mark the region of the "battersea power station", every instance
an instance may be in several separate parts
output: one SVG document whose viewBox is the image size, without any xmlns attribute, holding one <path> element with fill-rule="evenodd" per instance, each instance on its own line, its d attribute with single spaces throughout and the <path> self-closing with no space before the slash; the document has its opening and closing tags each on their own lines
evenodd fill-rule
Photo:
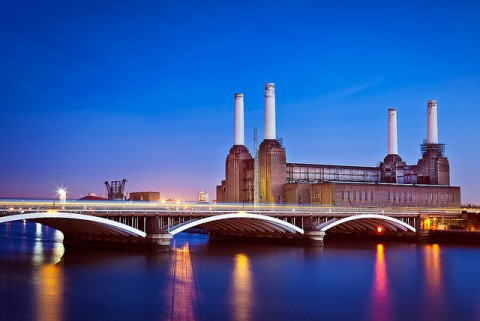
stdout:
<svg viewBox="0 0 480 321">
<path fill-rule="evenodd" d="M 374 206 L 397 207 L 460 207 L 460 187 L 450 186 L 449 160 L 445 155 L 445 145 L 438 142 L 437 103 L 434 99 L 427 102 L 427 137 L 421 145 L 422 156 L 415 165 L 407 165 L 398 154 L 397 135 L 397 120 L 396 109 L 388 109 L 388 153 L 378 166 L 370 167 L 343 165 L 308 164 L 288 163 L 285 150 L 276 137 L 275 104 L 275 85 L 267 82 L 264 89 L 264 138 L 252 157 L 244 142 L 244 106 L 243 93 L 234 94 L 234 141 L 226 159 L 225 178 L 216 189 L 216 198 L 219 203 L 303 204 L 363 207 Z"/>
</svg>

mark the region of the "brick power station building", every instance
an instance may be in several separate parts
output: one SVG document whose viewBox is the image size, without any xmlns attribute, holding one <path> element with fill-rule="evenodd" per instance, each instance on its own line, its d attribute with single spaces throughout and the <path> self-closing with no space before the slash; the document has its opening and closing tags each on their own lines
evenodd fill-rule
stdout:
<svg viewBox="0 0 480 321">
<path fill-rule="evenodd" d="M 434 99 L 427 102 L 427 138 L 421 146 L 422 158 L 415 164 L 407 165 L 398 154 L 397 139 L 397 118 L 395 109 L 388 109 L 388 153 L 378 167 L 367 167 L 338 165 L 287 163 L 285 150 L 276 137 L 275 106 L 275 85 L 268 82 L 265 86 L 264 109 L 264 139 L 259 146 L 257 162 L 244 144 L 244 109 L 243 94 L 237 93 L 234 97 L 234 143 L 226 159 L 225 178 L 216 189 L 217 203 L 252 203 L 256 202 L 270 204 L 311 204 L 337 206 L 381 206 L 396 207 L 400 206 L 425 207 L 460 207 L 460 187 L 450 186 L 449 162 L 445 154 L 444 144 L 438 142 L 437 103 Z M 258 180 L 258 193 L 255 201 L 255 180 Z"/>
</svg>

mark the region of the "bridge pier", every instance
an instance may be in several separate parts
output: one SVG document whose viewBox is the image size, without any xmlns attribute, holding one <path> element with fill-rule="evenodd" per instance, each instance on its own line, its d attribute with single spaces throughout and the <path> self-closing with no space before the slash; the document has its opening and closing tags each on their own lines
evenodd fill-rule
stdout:
<svg viewBox="0 0 480 321">
<path fill-rule="evenodd" d="M 171 249 L 170 246 L 170 242 L 173 237 L 173 235 L 161 229 L 159 216 L 152 217 L 146 217 L 146 234 L 147 232 L 146 238 L 148 246 L 155 249 L 163 251 L 167 251 Z"/>
<path fill-rule="evenodd" d="M 315 244 L 323 246 L 324 245 L 324 241 L 323 240 L 326 233 L 324 231 L 316 230 L 306 230 L 304 235 L 305 235 L 306 238 L 311 241 Z"/>
<path fill-rule="evenodd" d="M 169 233 L 151 233 L 146 236 L 149 246 L 162 250 L 170 250 L 170 241 L 172 240 L 173 236 Z"/>
</svg>

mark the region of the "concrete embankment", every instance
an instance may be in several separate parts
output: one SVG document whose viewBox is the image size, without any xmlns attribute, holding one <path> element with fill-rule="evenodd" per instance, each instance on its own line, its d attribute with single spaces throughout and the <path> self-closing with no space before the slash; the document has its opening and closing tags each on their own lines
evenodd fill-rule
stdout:
<svg viewBox="0 0 480 321">
<path fill-rule="evenodd" d="M 474 245 L 480 245 L 480 231 L 466 231 L 444 230 L 429 230 L 428 243 L 446 243 L 453 244 Z"/>
</svg>

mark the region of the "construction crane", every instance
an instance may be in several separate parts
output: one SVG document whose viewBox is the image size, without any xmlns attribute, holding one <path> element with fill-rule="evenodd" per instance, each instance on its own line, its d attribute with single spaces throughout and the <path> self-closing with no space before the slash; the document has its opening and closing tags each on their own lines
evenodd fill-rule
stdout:
<svg viewBox="0 0 480 321">
<path fill-rule="evenodd" d="M 258 128 L 254 126 L 254 150 L 255 154 L 254 163 L 254 205 L 257 205 L 259 200 L 259 176 L 258 169 L 259 165 L 258 154 Z"/>
<path fill-rule="evenodd" d="M 121 181 L 113 181 L 109 184 L 108 180 L 104 183 L 106 187 L 108 198 L 110 200 L 123 200 L 124 198 L 124 193 L 125 183 L 127 182 L 126 178 Z"/>
</svg>

